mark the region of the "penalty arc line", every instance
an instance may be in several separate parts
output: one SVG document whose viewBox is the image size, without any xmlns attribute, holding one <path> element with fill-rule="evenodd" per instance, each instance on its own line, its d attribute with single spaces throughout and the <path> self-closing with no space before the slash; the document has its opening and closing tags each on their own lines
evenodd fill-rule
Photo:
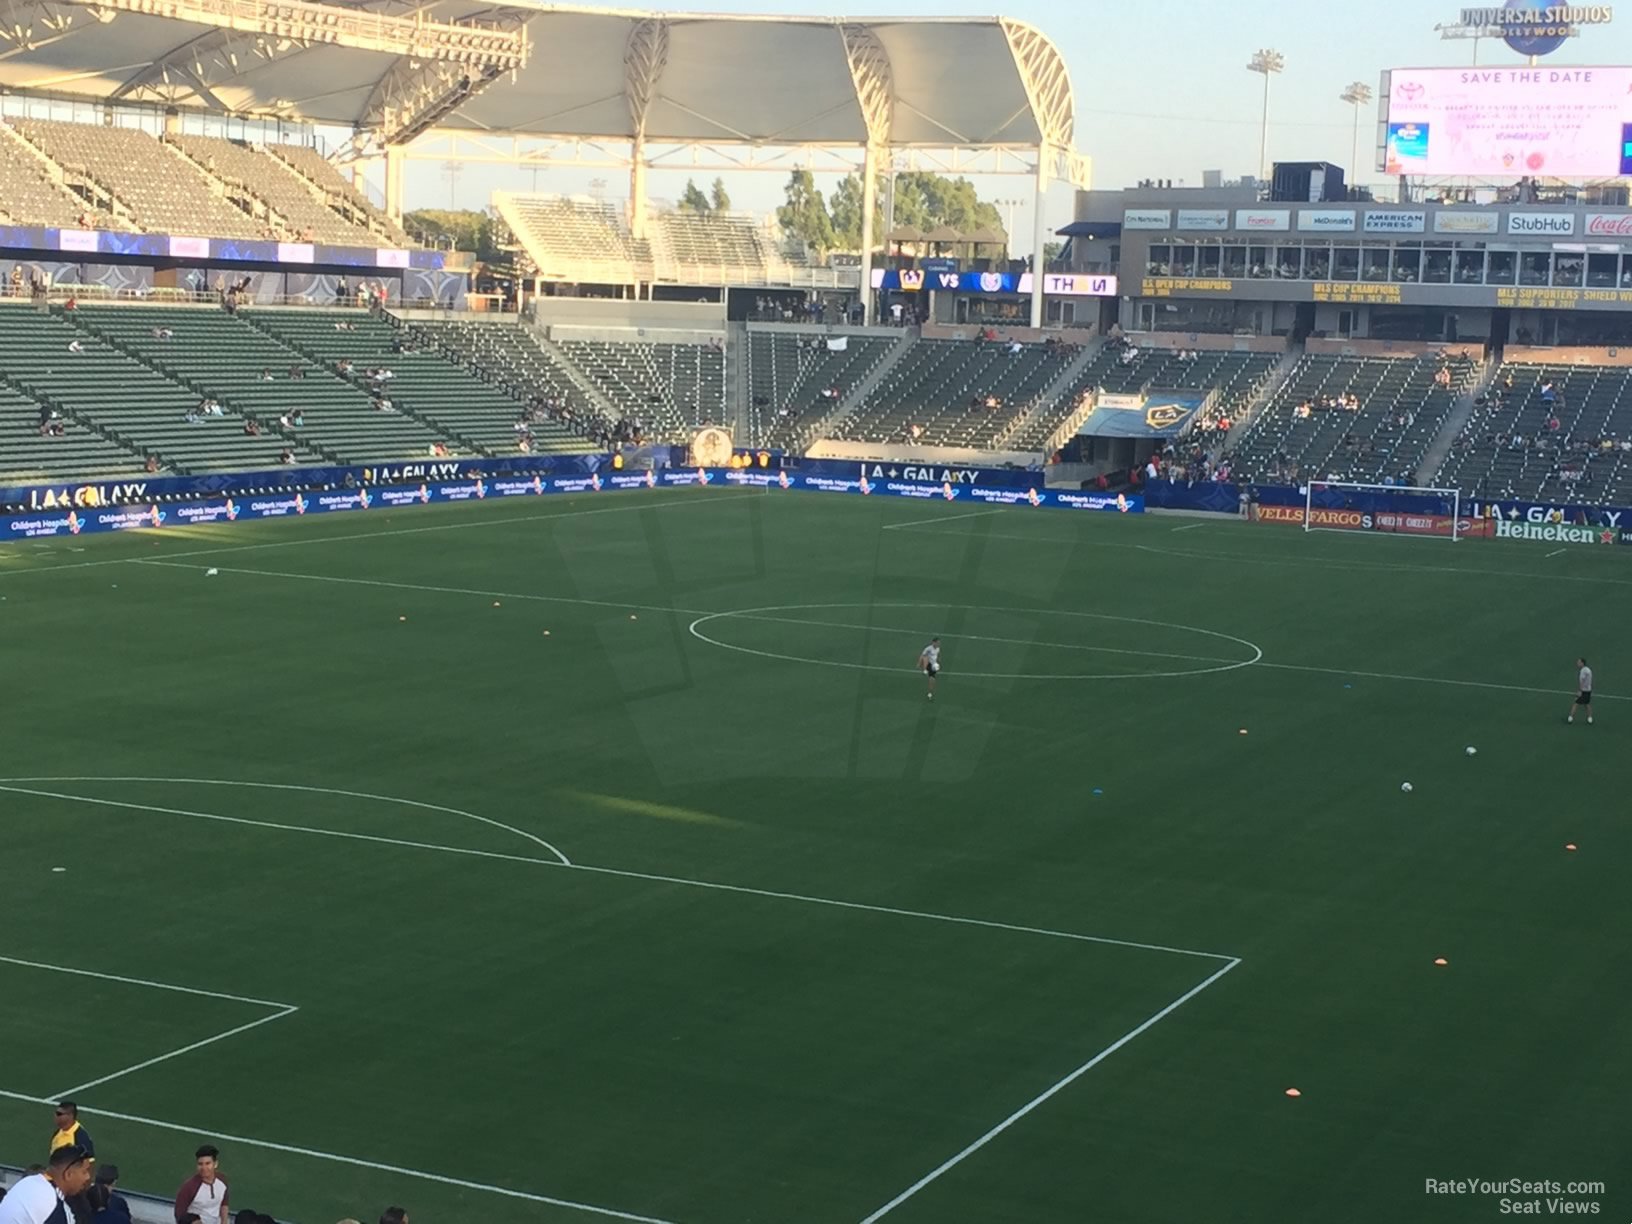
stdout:
<svg viewBox="0 0 1632 1224">
<path fill-rule="evenodd" d="M 860 1224 L 873 1224 L 961 1163 L 1122 1048 L 1217 982 L 1241 963 L 1236 957 L 1232 959 L 1203 981 L 1158 1011 L 1015 1111 L 959 1152 L 932 1170 L 888 1202 L 862 1220 Z"/>
<path fill-rule="evenodd" d="M 476 1182 L 389 1164 L 229 1133 L 208 1127 L 185 1125 L 147 1117 L 82 1105 L 78 1106 L 82 1113 L 192 1135 L 206 1135 L 233 1143 L 365 1169 L 518 1200 L 542 1204 L 637 1224 L 674 1224 L 662 1219 L 557 1197 L 517 1190 L 487 1182 Z M 44 1098 L 0 1088 L 0 1098 L 38 1105 L 55 1104 L 55 1098 Z"/>
</svg>

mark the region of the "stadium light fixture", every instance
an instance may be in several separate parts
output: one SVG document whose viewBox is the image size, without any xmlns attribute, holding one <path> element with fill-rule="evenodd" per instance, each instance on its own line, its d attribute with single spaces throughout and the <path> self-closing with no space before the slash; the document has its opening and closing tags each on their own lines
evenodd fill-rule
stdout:
<svg viewBox="0 0 1632 1224">
<path fill-rule="evenodd" d="M 1248 70 L 1263 75 L 1263 96 L 1261 116 L 1260 163 L 1260 182 L 1268 180 L 1267 150 L 1268 114 L 1270 77 L 1284 70 L 1285 56 L 1277 50 L 1265 48 L 1255 51 L 1246 66 Z"/>
<path fill-rule="evenodd" d="M 1340 95 L 1340 100 L 1351 105 L 1353 112 L 1353 131 L 1351 141 L 1351 159 L 1350 168 L 1351 182 L 1357 182 L 1359 177 L 1358 148 L 1358 133 L 1360 109 L 1373 99 L 1373 90 L 1363 82 L 1356 81 L 1348 85 Z"/>
</svg>

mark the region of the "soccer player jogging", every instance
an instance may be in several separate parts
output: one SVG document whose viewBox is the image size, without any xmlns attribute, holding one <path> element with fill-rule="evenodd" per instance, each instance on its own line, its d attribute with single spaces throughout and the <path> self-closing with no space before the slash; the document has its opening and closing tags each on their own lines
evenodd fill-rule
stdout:
<svg viewBox="0 0 1632 1224">
<path fill-rule="evenodd" d="M 933 700 L 937 677 L 940 670 L 940 638 L 934 637 L 922 651 L 918 660 L 918 668 L 927 675 L 927 699 Z"/>
<path fill-rule="evenodd" d="M 1584 657 L 1579 657 L 1576 661 L 1578 669 L 1578 693 L 1566 718 L 1566 723 L 1573 723 L 1575 707 L 1584 707 L 1587 725 L 1593 724 L 1592 707 L 1591 703 L 1593 680 L 1593 673 Z"/>
</svg>

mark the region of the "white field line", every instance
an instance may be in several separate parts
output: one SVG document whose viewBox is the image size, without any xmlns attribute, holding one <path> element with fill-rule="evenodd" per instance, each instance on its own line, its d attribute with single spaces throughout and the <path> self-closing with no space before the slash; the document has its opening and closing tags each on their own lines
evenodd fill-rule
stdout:
<svg viewBox="0 0 1632 1224">
<path fill-rule="evenodd" d="M 227 566 L 210 567 L 200 564 L 181 564 L 172 560 L 134 559 L 132 564 L 183 569 L 195 571 L 218 567 L 221 573 L 260 576 L 295 580 L 458 595 L 611 608 L 623 611 L 671 612 L 684 615 L 706 615 L 710 613 L 697 610 L 627 602 L 429 585 L 425 584 L 325 575 L 318 575 Z"/>
<path fill-rule="evenodd" d="M 556 603 L 737 620 L 751 620 L 809 626 L 928 636 L 931 631 L 813 620 L 745 612 L 717 611 L 580 598 L 437 586 L 380 580 L 215 566 L 223 573 L 411 590 L 432 593 L 467 595 L 490 598 Z M 1219 663 L 1244 663 L 1244 660 L 1078 644 L 1065 644 L 940 631 L 940 636 L 965 641 L 978 641 Z M 165 560 L 138 559 L 134 564 L 192 570 L 206 568 L 200 565 L 184 565 Z M 1047 610 L 999 609 L 1010 612 L 1048 614 Z"/>
<path fill-rule="evenodd" d="M 8 784 L 0 786 L 0 792 L 86 803 L 91 805 L 172 815 L 298 833 L 499 860 L 567 867 L 573 865 L 563 859 L 553 860 L 524 855 L 451 846 L 373 835 L 239 817 L 29 788 Z M 67 778 L 58 781 L 101 781 L 94 778 Z"/>
<path fill-rule="evenodd" d="M 1240 963 L 1239 959 L 1232 958 L 1209 977 L 1167 1005 L 1021 1107 L 959 1152 L 928 1173 L 881 1207 L 863 1219 L 860 1224 L 873 1224 L 969 1157 L 1103 1061 L 1218 981 Z"/>
<path fill-rule="evenodd" d="M 1546 554 L 1546 558 L 1550 558 L 1564 554 L 1567 550 L 1562 548 L 1553 551 Z"/>
<path fill-rule="evenodd" d="M 524 830 L 478 814 L 437 804 L 392 796 L 334 788 L 240 780 L 133 776 L 103 776 L 93 779 L 85 777 L 31 776 L 3 778 L 0 782 L 21 783 L 96 781 L 118 783 L 151 783 L 233 787 L 334 795 L 347 798 L 363 799 L 449 814 L 497 828 L 550 851 L 565 865 L 572 865 L 566 855 L 549 842 Z"/>
<path fill-rule="evenodd" d="M 931 517 L 884 525 L 881 530 L 901 530 L 939 523 L 1003 513 L 1003 508 L 991 508 L 983 510 L 973 511 L 950 515 Z"/>
<path fill-rule="evenodd" d="M 73 1097 L 87 1090 L 203 1048 L 237 1035 L 295 1014 L 299 1009 L 293 1006 L 287 1006 L 282 1010 L 124 1068 L 110 1074 L 51 1093 L 51 1097 L 58 1100 Z"/>
<path fill-rule="evenodd" d="M 709 495 L 609 507 L 441 524 L 340 535 L 306 537 L 244 545 L 231 545 L 164 554 L 165 560 L 280 548 L 489 527 L 630 512 L 641 510 L 706 504 L 746 499 L 741 495 L 729 495 L 723 498 Z M 49 566 L 37 566 L 15 569 L 0 569 L 0 577 L 83 568 L 148 562 L 148 558 L 122 557 Z M 364 513 L 382 514 L 383 510 Z"/>
<path fill-rule="evenodd" d="M 1259 662 L 1256 667 L 1342 676 L 1351 676 L 1404 682 L 1423 683 L 1538 694 L 1549 696 L 1568 696 L 1570 691 L 1564 688 L 1552 688 L 1394 673 L 1389 673 L 1282 663 Z M 1632 700 L 1632 696 L 1594 693 L 1594 697 L 1606 700 Z"/>
<path fill-rule="evenodd" d="M 1083 942 L 1226 961 L 1236 959 L 1224 954 L 1002 922 L 716 882 L 579 863 L 568 864 L 537 857 L 410 841 L 137 803 L 40 790 L 4 784 L 0 791 L 95 805 L 196 818 L 283 831 L 335 837 L 480 858 L 784 900 L 808 904 Z M 100 781 L 105 779 L 87 777 L 57 781 Z"/>
<path fill-rule="evenodd" d="M 178 1123 L 81 1105 L 80 1113 L 133 1123 L 194 1136 L 203 1135 L 236 1144 L 289 1154 L 523 1201 L 542 1204 L 637 1224 L 673 1224 L 666 1220 L 551 1196 L 516 1190 L 486 1182 L 475 1182 L 368 1160 L 229 1133 L 207 1127 Z M 0 1089 L 0 1098 L 38 1105 L 54 1104 L 51 1099 Z"/>
<path fill-rule="evenodd" d="M 1209 525 L 1202 522 L 1197 522 L 1172 528 L 1171 530 L 1175 532 L 1179 532 L 1191 530 Z"/>
<path fill-rule="evenodd" d="M 379 587 L 436 593 L 614 608 L 619 609 L 736 619 L 789 620 L 785 618 L 729 611 L 706 612 L 702 610 L 578 598 L 435 586 L 421 584 L 264 570 L 221 567 L 222 572 L 296 580 Z M 1566 690 L 1408 674 L 1375 672 L 1333 667 L 1320 667 L 1258 660 L 1252 663 L 1253 667 L 1410 682 L 1543 694 L 1551 696 L 1566 695 Z M 132 563 L 192 570 L 206 568 L 198 565 L 175 565 L 168 561 L 138 559 Z M 1632 696 L 1594 694 L 1606 700 L 1632 700 Z M 1202 656 L 1162 656 L 1202 660 Z M 1114 545 L 1121 547 L 1145 548 L 1138 545 Z M 893 631 L 877 626 L 867 626 L 886 632 Z M 1496 571 L 1465 571 L 1470 572 L 1496 574 Z M 1075 647 L 1079 649 L 1106 649 L 1110 648 Z M 1003 537 L 1027 540 L 1031 537 Z M 942 633 L 942 636 L 968 636 Z M 1527 575 L 1507 575 L 1521 578 Z M 828 626 L 832 622 L 817 622 Z"/>
<path fill-rule="evenodd" d="M 1074 650 L 1217 663 L 1245 663 L 1249 660 L 1078 644 L 1069 644 L 952 632 L 847 623 L 743 613 L 725 615 L 720 619 L 762 621 L 797 625 L 900 634 L 927 638 L 936 634 L 949 640 L 972 641 L 1033 646 L 1048 649 Z"/>
<path fill-rule="evenodd" d="M 299 1010 L 296 1005 L 155 981 L 27 960 L 0 954 L 0 963 L 141 987 L 273 1009 L 271 1014 L 170 1051 L 102 1077 L 51 1093 L 51 1099 L 60 1100 L 113 1080 L 215 1043 L 295 1013 Z"/>
<path fill-rule="evenodd" d="M 293 1009 L 296 1005 L 156 981 L 33 961 L 0 954 L 0 963 L 149 988 L 275 1009 Z"/>
</svg>

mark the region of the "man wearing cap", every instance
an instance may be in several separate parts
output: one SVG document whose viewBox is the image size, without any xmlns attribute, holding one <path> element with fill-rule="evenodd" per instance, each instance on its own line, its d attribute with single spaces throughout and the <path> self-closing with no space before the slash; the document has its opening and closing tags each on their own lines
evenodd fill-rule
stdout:
<svg viewBox="0 0 1632 1224">
<path fill-rule="evenodd" d="M 60 1147 L 73 1145 L 83 1149 L 87 1157 L 94 1160 L 96 1147 L 90 1136 L 78 1119 L 77 1104 L 71 1100 L 64 1100 L 55 1105 L 54 1116 L 56 1129 L 50 1141 L 50 1151 L 54 1152 Z"/>
<path fill-rule="evenodd" d="M 11 1188 L 0 1202 L 0 1224 L 70 1224 L 71 1216 L 65 1200 L 84 1193 L 91 1183 L 93 1162 L 84 1149 L 69 1143 L 54 1149 L 46 1170 L 24 1178 Z"/>
</svg>

